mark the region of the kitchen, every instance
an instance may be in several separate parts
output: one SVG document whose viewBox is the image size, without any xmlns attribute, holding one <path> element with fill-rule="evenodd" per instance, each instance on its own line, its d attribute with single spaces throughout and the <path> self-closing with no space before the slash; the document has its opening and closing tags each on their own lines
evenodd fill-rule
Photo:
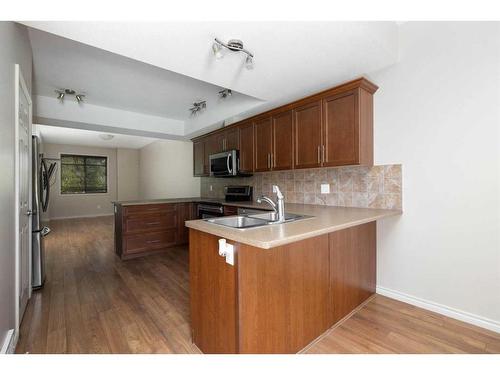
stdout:
<svg viewBox="0 0 500 375">
<path fill-rule="evenodd" d="M 78 23 L 32 22 L 16 23 L 13 27 L 28 39 L 33 56 L 33 100 L 37 103 L 32 133 L 40 138 L 34 160 L 46 164 L 40 186 L 50 188 L 47 207 L 41 219 L 44 228 L 43 275 L 20 315 L 15 353 L 181 353 L 185 354 L 488 353 L 500 353 L 498 280 L 495 216 L 485 209 L 497 196 L 494 125 L 496 84 L 477 70 L 473 53 L 490 57 L 481 61 L 484 73 L 498 61 L 494 23 L 402 22 L 307 26 L 316 37 L 327 29 L 335 51 L 325 48 L 333 66 L 329 71 L 320 60 L 310 70 L 300 58 L 289 67 L 275 63 L 251 32 L 252 24 L 235 26 L 236 39 L 212 25 L 193 25 L 193 40 L 203 34 L 201 45 L 209 60 L 198 73 L 147 58 L 150 51 L 122 50 L 90 40 Z M 282 36 L 291 47 L 302 29 L 291 25 Z M 115 74 L 117 84 L 111 92 L 98 93 L 99 84 Z M 102 23 L 95 30 L 124 31 L 117 25 Z M 233 65 L 241 80 L 232 81 L 224 71 Z M 203 69 L 213 69 L 216 73 L 202 82 Z M 271 80 L 267 88 L 253 84 L 256 79 Z M 359 45 L 367 49 L 371 57 L 359 58 Z M 64 50 L 67 67 L 56 69 Z M 468 127 L 474 120 L 487 137 Z M 212 27 L 222 35 L 207 36 L 206 27 Z M 139 90 L 123 94 L 130 87 L 143 87 L 147 95 Z M 464 100 L 468 92 L 475 92 L 480 98 Z M 312 43 L 311 50 L 320 51 L 325 45 Z M 354 42 L 348 47 L 340 42 L 347 38 Z M 171 25 L 164 24 L 164 41 Z M 488 107 L 483 119 L 476 112 Z M 59 78 L 56 92 L 49 86 Z M 332 59 L 339 53 L 347 60 Z"/>
</svg>

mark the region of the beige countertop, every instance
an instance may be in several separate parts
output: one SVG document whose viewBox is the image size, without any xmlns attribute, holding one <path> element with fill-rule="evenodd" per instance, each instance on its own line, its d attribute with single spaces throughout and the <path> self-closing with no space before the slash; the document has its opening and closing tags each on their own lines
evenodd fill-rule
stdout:
<svg viewBox="0 0 500 375">
<path fill-rule="evenodd" d="M 227 227 L 202 220 L 193 220 L 185 222 L 187 227 L 198 230 L 230 240 L 262 248 L 267 249 L 332 232 L 354 226 L 401 214 L 402 210 L 373 209 L 299 204 L 285 204 L 286 212 L 304 215 L 309 215 L 314 217 L 289 223 L 268 225 L 267 226 L 244 229 L 238 229 Z M 265 208 L 255 202 L 252 206 L 256 208 Z M 230 205 L 237 205 L 233 201 Z"/>
</svg>

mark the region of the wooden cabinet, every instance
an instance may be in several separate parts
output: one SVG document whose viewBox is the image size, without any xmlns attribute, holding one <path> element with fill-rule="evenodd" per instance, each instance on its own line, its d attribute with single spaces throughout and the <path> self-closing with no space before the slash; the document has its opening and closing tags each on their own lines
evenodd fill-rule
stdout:
<svg viewBox="0 0 500 375">
<path fill-rule="evenodd" d="M 252 173 L 254 170 L 254 126 L 253 122 L 247 122 L 249 123 L 244 123 L 239 126 L 239 145 L 240 171 L 244 173 Z"/>
<path fill-rule="evenodd" d="M 193 341 L 204 353 L 296 353 L 302 349 L 359 306 L 375 293 L 376 275 L 376 221 L 280 246 L 267 250 L 232 241 L 227 241 L 234 245 L 236 256 L 234 265 L 227 264 L 224 257 L 218 255 L 218 237 L 190 228 L 190 276 L 191 316 Z"/>
<path fill-rule="evenodd" d="M 126 206 L 115 205 L 115 251 L 122 259 L 126 259 L 144 255 L 154 252 L 160 251 L 170 247 L 188 243 L 188 231 L 184 224 L 186 220 L 194 219 L 195 215 L 192 202 L 184 203 L 147 204 Z"/>
<path fill-rule="evenodd" d="M 224 216 L 228 216 L 237 215 L 238 213 L 238 207 L 234 206 L 229 206 L 225 205 L 223 209 L 224 211 Z"/>
<path fill-rule="evenodd" d="M 238 353 L 237 332 L 237 307 L 236 268 L 227 264 L 224 257 L 220 256 L 218 252 L 218 237 L 191 229 L 189 241 L 190 245 L 189 266 L 190 288 L 192 341 L 205 353 Z"/>
<path fill-rule="evenodd" d="M 208 169 L 207 171 L 208 164 L 205 160 L 205 141 L 206 140 L 203 139 L 193 142 L 193 166 L 194 176 L 203 176 L 208 175 Z"/>
<path fill-rule="evenodd" d="M 287 170 L 293 168 L 293 156 L 294 152 L 293 137 L 293 114 L 291 110 L 274 115 L 272 119 L 272 142 L 273 144 L 271 157 L 273 170 Z"/>
<path fill-rule="evenodd" d="M 373 164 L 373 112 L 372 95 L 362 89 L 358 88 L 323 99 L 323 158 L 322 162 L 324 166 L 358 165 L 357 164 L 369 165 Z"/>
<path fill-rule="evenodd" d="M 321 107 L 321 101 L 315 101 L 315 102 L 300 106 L 294 109 L 294 127 L 295 149 L 294 168 L 308 168 L 321 166 Z"/>
<path fill-rule="evenodd" d="M 207 163 L 209 154 L 231 149 L 240 149 L 240 169 L 244 172 L 257 172 L 273 170 L 284 170 L 296 168 L 309 168 L 350 165 L 373 165 L 373 95 L 379 87 L 363 78 L 361 78 L 255 116 L 240 123 L 231 125 L 227 128 L 193 140 L 195 142 L 205 139 L 204 150 L 205 158 Z M 199 158 L 195 164 L 195 175 L 199 175 L 201 168 Z M 201 145 L 197 145 L 197 155 L 201 155 Z"/>
<path fill-rule="evenodd" d="M 272 118 L 268 117 L 255 122 L 254 124 L 255 144 L 255 172 L 263 171 L 271 170 L 272 139 Z"/>
<path fill-rule="evenodd" d="M 196 215 L 194 213 L 193 203 L 178 203 L 177 206 L 178 215 L 177 232 L 177 242 L 180 246 L 180 244 L 187 244 L 189 240 L 189 229 L 185 225 L 185 221 L 196 219 Z"/>
</svg>

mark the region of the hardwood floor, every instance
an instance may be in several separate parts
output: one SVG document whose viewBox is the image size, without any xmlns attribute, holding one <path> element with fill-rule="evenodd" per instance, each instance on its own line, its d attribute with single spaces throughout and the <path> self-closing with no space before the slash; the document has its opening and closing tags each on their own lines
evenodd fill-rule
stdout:
<svg viewBox="0 0 500 375">
<path fill-rule="evenodd" d="M 54 221 L 50 224 L 52 231 L 46 241 L 47 280 L 43 289 L 33 294 L 22 322 L 17 353 L 200 353 L 191 342 L 189 319 L 189 295 L 188 252 L 186 247 L 172 248 L 166 253 L 125 261 L 120 261 L 113 251 L 113 217 Z M 307 349 L 305 353 L 500 353 L 500 335 L 403 303 L 377 295 L 354 315 L 331 330 Z"/>
</svg>

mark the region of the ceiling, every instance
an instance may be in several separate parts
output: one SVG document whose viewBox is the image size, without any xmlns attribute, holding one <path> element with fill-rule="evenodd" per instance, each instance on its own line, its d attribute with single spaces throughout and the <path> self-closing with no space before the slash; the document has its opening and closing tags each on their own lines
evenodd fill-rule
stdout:
<svg viewBox="0 0 500 375">
<path fill-rule="evenodd" d="M 71 85 L 88 92 L 88 104 L 159 116 L 184 122 L 182 134 L 189 136 L 219 124 L 224 120 L 231 122 L 364 75 L 369 78 L 370 73 L 396 63 L 398 58 L 398 25 L 394 22 L 75 22 L 32 21 L 23 23 L 33 28 L 30 33 L 34 57 L 34 85 L 36 95 L 53 95 L 54 87 L 66 87 Z M 243 68 L 244 54 L 228 53 L 222 60 L 215 60 L 210 49 L 214 36 L 224 40 L 238 37 L 255 56 L 255 66 L 253 70 Z M 196 98 L 209 100 L 207 111 L 198 117 L 189 117 L 187 109 Z M 228 87 L 236 93 L 229 101 L 217 102 L 217 90 Z"/>
<path fill-rule="evenodd" d="M 158 139 L 144 137 L 119 134 L 107 133 L 79 129 L 33 124 L 39 132 L 46 143 L 86 146 L 93 147 L 116 148 L 126 148 L 139 149 L 157 140 Z M 111 140 L 103 140 L 100 136 L 103 134 L 110 134 L 114 136 Z"/>
</svg>

